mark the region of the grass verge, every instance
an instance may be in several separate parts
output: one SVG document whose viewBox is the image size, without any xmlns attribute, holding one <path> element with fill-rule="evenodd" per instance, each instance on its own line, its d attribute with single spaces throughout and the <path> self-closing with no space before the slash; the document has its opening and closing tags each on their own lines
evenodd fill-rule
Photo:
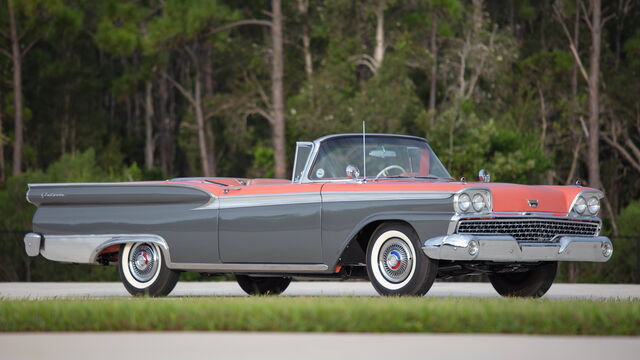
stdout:
<svg viewBox="0 0 640 360">
<path fill-rule="evenodd" d="M 557 300 L 482 298 L 345 298 L 242 297 L 230 298 L 105 299 L 101 300 L 78 299 L 21 301 L 17 300 L 0 300 L 0 331 L 150 331 L 183 330 L 318 332 L 428 332 L 593 335 L 640 335 L 640 300 Z"/>
</svg>

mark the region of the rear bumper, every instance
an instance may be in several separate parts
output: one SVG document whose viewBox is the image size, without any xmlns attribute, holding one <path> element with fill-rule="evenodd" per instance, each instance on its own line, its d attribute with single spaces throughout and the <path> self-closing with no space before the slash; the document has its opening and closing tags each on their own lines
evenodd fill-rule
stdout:
<svg viewBox="0 0 640 360">
<path fill-rule="evenodd" d="M 159 245 L 165 256 L 168 262 L 170 262 L 168 247 L 164 239 L 156 235 L 150 234 L 113 234 L 81 235 L 43 235 L 35 233 L 27 233 L 24 238 L 26 252 L 28 256 L 36 256 L 41 255 L 47 259 L 54 261 L 74 263 L 83 263 L 96 264 L 99 253 L 104 249 L 113 245 L 125 244 L 131 242 L 149 242 Z"/>
<path fill-rule="evenodd" d="M 453 234 L 427 239 L 422 248 L 425 254 L 432 259 L 463 261 L 527 262 L 548 261 L 571 261 L 606 262 L 611 258 L 613 247 L 608 237 L 602 236 L 581 237 L 571 236 L 559 237 L 554 243 L 518 243 L 514 237 L 510 236 L 496 235 L 497 236 Z M 610 250 L 608 256 L 606 250 Z"/>
</svg>

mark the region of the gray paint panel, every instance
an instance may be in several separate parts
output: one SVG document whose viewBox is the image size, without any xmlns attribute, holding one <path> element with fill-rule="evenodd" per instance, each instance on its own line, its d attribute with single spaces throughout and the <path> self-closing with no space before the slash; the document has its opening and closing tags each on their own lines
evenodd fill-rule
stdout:
<svg viewBox="0 0 640 360">
<path fill-rule="evenodd" d="M 193 188 L 167 185 L 161 188 L 156 186 L 150 187 L 136 184 L 131 186 L 92 186 L 82 189 L 82 185 L 38 188 L 51 193 L 62 193 L 69 199 L 78 199 L 75 195 L 82 194 L 82 200 L 77 202 L 49 202 L 49 197 L 41 203 L 33 218 L 33 230 L 38 233 L 53 235 L 113 234 L 157 234 L 166 240 L 173 262 L 220 263 L 218 250 L 217 233 L 218 210 L 212 209 L 197 211 L 192 210 L 211 200 L 211 196 L 206 192 Z M 156 193 L 162 193 L 168 201 L 158 203 L 153 200 Z M 100 189 L 93 204 L 89 193 L 96 188 Z M 30 196 L 36 194 L 32 186 Z"/>
<path fill-rule="evenodd" d="M 205 204 L 212 198 L 211 194 L 197 187 L 182 184 L 160 183 L 151 182 L 147 183 L 98 183 L 76 184 L 30 184 L 27 194 L 27 200 L 36 205 L 97 204 L 123 204 L 140 203 L 151 204 L 192 203 Z"/>
<path fill-rule="evenodd" d="M 223 262 L 266 263 L 287 263 L 310 264 L 322 263 L 322 252 L 320 232 L 321 226 L 321 207 L 319 194 L 307 194 L 305 203 L 286 203 L 286 198 L 280 200 L 278 204 L 248 207 L 226 207 L 225 203 L 236 204 L 238 200 L 222 197 L 221 202 L 219 235 L 220 239 L 220 251 Z M 316 201 L 310 202 L 310 197 L 314 197 Z M 242 201 L 248 201 L 246 196 Z"/>
<path fill-rule="evenodd" d="M 408 199 L 396 200 L 389 194 L 389 200 L 377 201 L 347 201 L 339 202 L 335 201 L 323 203 L 322 218 L 322 243 L 325 263 L 331 266 L 336 264 L 342 252 L 350 240 L 366 225 L 376 220 L 401 220 L 409 222 L 415 229 L 421 239 L 425 239 L 439 235 L 446 234 L 449 221 L 453 213 L 452 197 L 441 199 Z"/>
</svg>

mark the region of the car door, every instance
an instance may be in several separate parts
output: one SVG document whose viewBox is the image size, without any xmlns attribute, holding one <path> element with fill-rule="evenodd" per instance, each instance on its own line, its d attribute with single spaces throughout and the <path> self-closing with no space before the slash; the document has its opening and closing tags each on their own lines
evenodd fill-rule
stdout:
<svg viewBox="0 0 640 360">
<path fill-rule="evenodd" d="M 226 263 L 318 264 L 322 264 L 321 223 L 321 202 L 320 191 L 323 184 L 302 184 L 280 183 L 278 184 L 254 185 L 225 188 L 220 196 L 219 225 L 219 249 L 222 261 Z"/>
</svg>

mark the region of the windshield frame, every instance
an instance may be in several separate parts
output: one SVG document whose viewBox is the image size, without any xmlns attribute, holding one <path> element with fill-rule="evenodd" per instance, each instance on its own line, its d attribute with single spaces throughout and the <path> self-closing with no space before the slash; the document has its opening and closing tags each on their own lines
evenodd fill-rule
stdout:
<svg viewBox="0 0 640 360">
<path fill-rule="evenodd" d="M 311 170 L 317 162 L 322 143 L 340 138 L 357 137 L 362 137 L 362 134 L 352 133 L 354 134 L 342 134 L 330 135 L 322 137 L 313 141 L 313 148 L 307 162 L 304 167 L 303 174 L 299 181 L 292 183 L 322 183 L 333 182 L 338 183 L 342 182 L 367 181 L 371 181 L 389 179 L 423 179 L 444 180 L 449 181 L 454 179 L 425 139 L 420 137 L 408 135 L 384 134 L 379 134 L 375 133 L 369 134 L 365 134 L 365 138 L 375 137 L 398 138 L 403 138 L 423 142 L 427 148 L 441 164 L 446 173 L 449 174 L 449 177 L 444 177 L 430 176 L 426 177 L 422 176 L 404 176 L 400 177 L 396 176 L 382 177 L 377 178 L 373 177 L 365 177 L 360 176 L 358 179 L 344 178 L 311 179 L 309 175 Z"/>
</svg>

